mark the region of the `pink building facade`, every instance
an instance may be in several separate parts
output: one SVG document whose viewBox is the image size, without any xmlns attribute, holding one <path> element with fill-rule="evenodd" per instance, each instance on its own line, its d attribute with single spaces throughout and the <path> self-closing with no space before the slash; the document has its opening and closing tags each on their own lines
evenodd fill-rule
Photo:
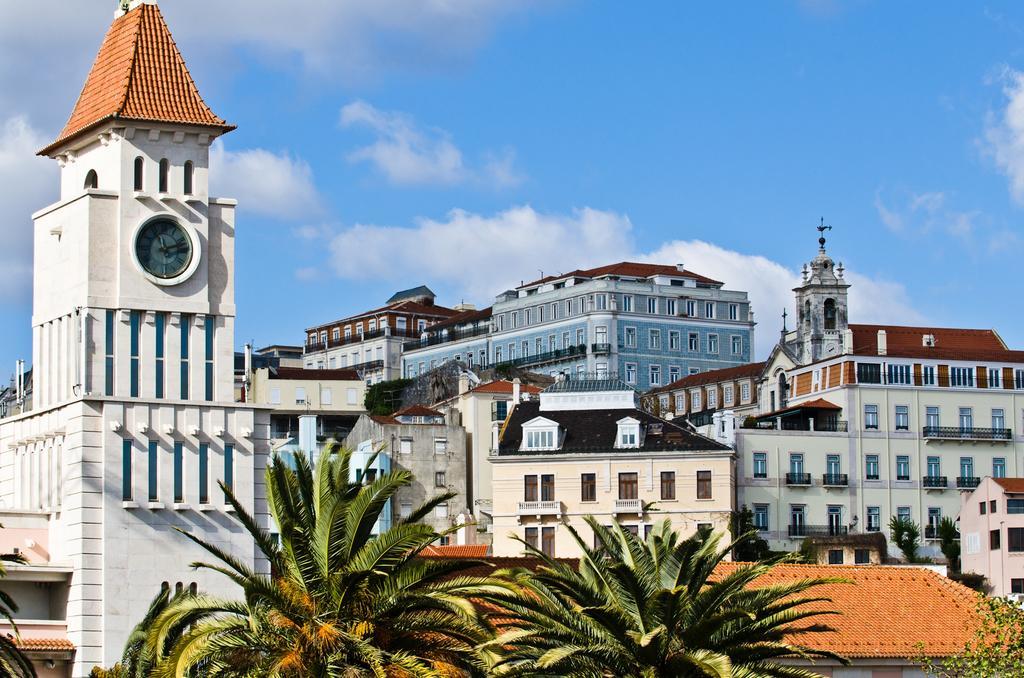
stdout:
<svg viewBox="0 0 1024 678">
<path fill-rule="evenodd" d="M 1018 594 L 1024 597 L 1024 478 L 989 478 L 984 478 L 972 493 L 963 495 L 963 504 L 959 517 L 962 552 L 962 571 L 983 574 L 989 581 L 992 595 L 1003 596 Z"/>
</svg>

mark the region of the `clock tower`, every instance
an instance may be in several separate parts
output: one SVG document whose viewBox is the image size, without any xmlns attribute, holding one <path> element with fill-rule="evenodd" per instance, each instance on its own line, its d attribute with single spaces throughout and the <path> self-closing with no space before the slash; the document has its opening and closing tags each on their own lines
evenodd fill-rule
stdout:
<svg viewBox="0 0 1024 678">
<path fill-rule="evenodd" d="M 194 587 L 215 595 L 237 595 L 224 578 L 193 571 L 188 564 L 207 555 L 171 528 L 181 528 L 225 548 L 256 567 L 254 546 L 235 522 L 217 484 L 221 480 L 266 524 L 266 502 L 260 489 L 267 456 L 268 414 L 234 400 L 234 285 L 235 201 L 209 195 L 210 143 L 235 128 L 213 112 L 200 94 L 154 0 L 122 1 L 69 119 L 55 141 L 39 152 L 60 166 L 60 200 L 34 214 L 33 401 L 30 412 L 0 422 L 0 500 L 4 508 L 50 515 L 50 561 L 68 567 L 67 635 L 76 648 L 72 676 L 87 676 L 93 665 L 111 666 L 118 658 L 126 638 L 162 586 Z"/>
</svg>

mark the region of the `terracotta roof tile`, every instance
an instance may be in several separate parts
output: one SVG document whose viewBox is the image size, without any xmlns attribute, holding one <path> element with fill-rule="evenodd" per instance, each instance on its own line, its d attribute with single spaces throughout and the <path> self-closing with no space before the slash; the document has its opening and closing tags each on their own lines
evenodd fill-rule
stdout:
<svg viewBox="0 0 1024 678">
<path fill-rule="evenodd" d="M 661 388 L 651 391 L 651 393 L 660 393 L 673 391 L 682 388 L 687 388 L 714 383 L 759 376 L 765 365 L 764 361 L 703 372 L 686 376 Z"/>
<path fill-rule="evenodd" d="M 459 545 L 429 546 L 419 554 L 426 557 L 451 558 L 483 558 L 487 556 L 489 551 L 489 545 L 485 544 L 474 544 L 470 545 Z"/>
<path fill-rule="evenodd" d="M 817 398 L 812 400 L 807 401 L 768 413 L 756 415 L 758 419 L 774 417 L 807 409 L 819 409 L 832 410 L 839 411 L 843 408 L 823 398 Z"/>
<path fill-rule="evenodd" d="M 549 276 L 521 285 L 519 289 L 526 287 L 530 287 L 557 280 L 574 277 L 587 278 L 594 278 L 606 276 L 619 276 L 626 277 L 647 278 L 657 275 L 663 275 L 689 278 L 707 284 L 721 285 L 721 282 L 687 270 L 681 271 L 675 266 L 669 265 L 632 262 L 625 261 L 590 269 L 578 269 L 574 271 L 554 276 Z"/>
<path fill-rule="evenodd" d="M 514 386 L 513 382 L 506 380 L 496 380 L 481 385 L 470 390 L 470 393 L 509 394 L 510 396 L 513 392 Z M 533 395 L 539 394 L 542 390 L 540 387 L 528 384 L 521 384 L 521 393 L 527 393 Z"/>
<path fill-rule="evenodd" d="M 411 405 L 400 410 L 394 413 L 393 417 L 408 416 L 437 417 L 443 416 L 442 413 L 422 405 Z"/>
<path fill-rule="evenodd" d="M 103 42 L 71 116 L 56 141 L 39 153 L 45 155 L 80 134 L 105 121 L 114 119 L 196 125 L 227 131 L 235 128 L 213 113 L 203 100 L 157 6 L 150 4 L 142 4 L 114 20 Z"/>
<path fill-rule="evenodd" d="M 269 379 L 316 381 L 362 381 L 357 371 L 349 369 L 311 369 L 284 367 L 276 367 L 269 370 Z"/>
<path fill-rule="evenodd" d="M 334 326 L 359 320 L 368 316 L 375 316 L 389 312 L 401 312 L 438 318 L 449 318 L 459 312 L 446 307 L 432 304 L 428 305 L 409 300 L 405 300 L 354 315 L 317 326 L 306 328 L 307 332 L 319 331 Z"/>
<path fill-rule="evenodd" d="M 993 478 L 993 480 L 1003 488 L 1005 492 L 1012 494 L 1019 494 L 1024 493 L 1024 478 Z"/>
<path fill-rule="evenodd" d="M 22 650 L 27 652 L 38 651 L 75 651 L 75 645 L 65 638 L 24 638 L 16 639 L 12 637 L 16 645 Z"/>
<path fill-rule="evenodd" d="M 996 331 L 989 329 L 942 328 L 903 326 L 850 324 L 849 328 L 853 334 L 853 354 L 864 356 L 878 356 L 878 330 L 886 330 L 886 356 L 897 357 L 930 359 L 968 360 L 1024 362 L 1024 351 L 1009 350 Z M 935 339 L 935 347 L 923 346 L 923 335 L 932 335 Z"/>
</svg>

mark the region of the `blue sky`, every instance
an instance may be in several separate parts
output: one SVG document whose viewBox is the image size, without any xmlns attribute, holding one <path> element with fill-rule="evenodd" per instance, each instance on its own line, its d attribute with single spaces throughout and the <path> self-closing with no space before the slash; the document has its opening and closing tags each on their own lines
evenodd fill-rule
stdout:
<svg viewBox="0 0 1024 678">
<path fill-rule="evenodd" d="M 834 226 L 828 247 L 850 270 L 853 320 L 996 328 L 1011 347 L 1024 347 L 1024 321 L 1016 313 L 1024 182 L 1024 11 L 1014 3 L 756 2 L 699 6 L 675 2 L 313 0 L 303 3 L 180 0 L 161 7 L 207 100 L 218 113 L 240 126 L 215 152 L 215 188 L 241 200 L 237 237 L 237 343 L 299 343 L 307 326 L 378 305 L 397 289 L 427 283 L 444 303 L 489 303 L 497 292 L 525 278 L 628 258 L 680 263 L 751 293 L 757 313 L 760 355 L 766 354 L 802 263 L 813 256 L 819 216 Z M 0 238 L 0 320 L 7 329 L 0 344 L 0 373 L 30 351 L 27 216 L 56 195 L 54 169 L 30 154 L 62 126 L 110 19 L 113 2 L 90 0 L 46 18 L 10 2 L 0 8 L 0 133 L 0 202 L 7 220 Z M 65 35 L 59 46 L 42 36 Z"/>
</svg>

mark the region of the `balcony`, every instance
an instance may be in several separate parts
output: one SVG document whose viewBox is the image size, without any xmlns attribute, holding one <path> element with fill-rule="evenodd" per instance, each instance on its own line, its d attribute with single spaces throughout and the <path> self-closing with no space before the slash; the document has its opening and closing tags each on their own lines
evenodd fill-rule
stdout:
<svg viewBox="0 0 1024 678">
<path fill-rule="evenodd" d="M 491 329 L 489 325 L 468 329 L 442 331 L 433 333 L 428 329 L 424 331 L 428 336 L 420 338 L 418 334 L 416 341 L 408 341 L 403 344 L 403 351 L 411 351 L 422 348 L 460 341 L 467 339 L 486 336 L 491 333 Z"/>
<path fill-rule="evenodd" d="M 931 475 L 922 477 L 922 487 L 929 489 L 946 489 L 948 486 L 948 478 L 944 476 L 929 476 Z"/>
<path fill-rule="evenodd" d="M 597 355 L 605 355 L 610 354 L 611 350 L 611 343 L 594 343 L 591 347 L 592 354 Z"/>
<path fill-rule="evenodd" d="M 375 360 L 349 366 L 347 369 L 355 370 L 359 372 L 368 372 L 384 368 L 384 360 Z"/>
<path fill-rule="evenodd" d="M 940 538 L 939 534 L 938 527 L 934 525 L 926 525 L 924 529 L 924 538 L 928 540 L 937 540 Z"/>
<path fill-rule="evenodd" d="M 808 473 L 794 473 L 786 473 L 786 484 L 790 486 L 811 486 L 811 475 Z"/>
<path fill-rule="evenodd" d="M 972 490 L 980 485 L 981 477 L 966 476 L 968 477 L 957 477 L 956 482 L 956 486 L 960 489 L 970 489 Z"/>
<path fill-rule="evenodd" d="M 614 513 L 619 514 L 635 514 L 642 517 L 643 511 L 643 504 L 641 499 L 616 499 L 614 505 Z"/>
<path fill-rule="evenodd" d="M 1012 430 L 1005 428 L 952 427 L 926 426 L 922 428 L 922 436 L 927 439 L 934 440 L 961 440 L 1004 442 L 1012 441 Z"/>
<path fill-rule="evenodd" d="M 836 474 L 823 474 L 823 486 L 828 487 L 844 487 L 848 486 L 848 474 L 834 473 Z"/>
<path fill-rule="evenodd" d="M 504 361 L 495 365 L 496 368 L 526 366 L 558 361 L 582 357 L 586 356 L 586 345 L 582 344 L 578 346 L 573 346 L 563 349 L 558 349 L 551 351 Z"/>
<path fill-rule="evenodd" d="M 422 332 L 412 329 L 400 329 L 388 327 L 335 339 L 330 339 L 326 342 L 307 342 L 305 346 L 305 353 L 308 354 L 324 350 L 363 342 L 367 340 L 388 336 L 396 338 L 418 338 Z"/>
<path fill-rule="evenodd" d="M 740 427 L 747 429 L 793 431 L 832 433 L 848 432 L 848 422 L 844 420 L 827 420 L 814 423 L 812 421 L 795 419 L 789 420 L 782 418 L 765 418 L 750 424 L 745 423 Z"/>
<path fill-rule="evenodd" d="M 524 501 L 518 503 L 518 508 L 517 513 L 520 517 L 527 516 L 534 516 L 538 518 L 545 516 L 560 516 L 562 512 L 561 502 L 557 501 Z"/>
<path fill-rule="evenodd" d="M 815 537 L 844 536 L 848 534 L 849 530 L 848 526 L 838 525 L 818 525 L 790 524 L 788 527 L 788 536 L 792 538 Z"/>
</svg>

